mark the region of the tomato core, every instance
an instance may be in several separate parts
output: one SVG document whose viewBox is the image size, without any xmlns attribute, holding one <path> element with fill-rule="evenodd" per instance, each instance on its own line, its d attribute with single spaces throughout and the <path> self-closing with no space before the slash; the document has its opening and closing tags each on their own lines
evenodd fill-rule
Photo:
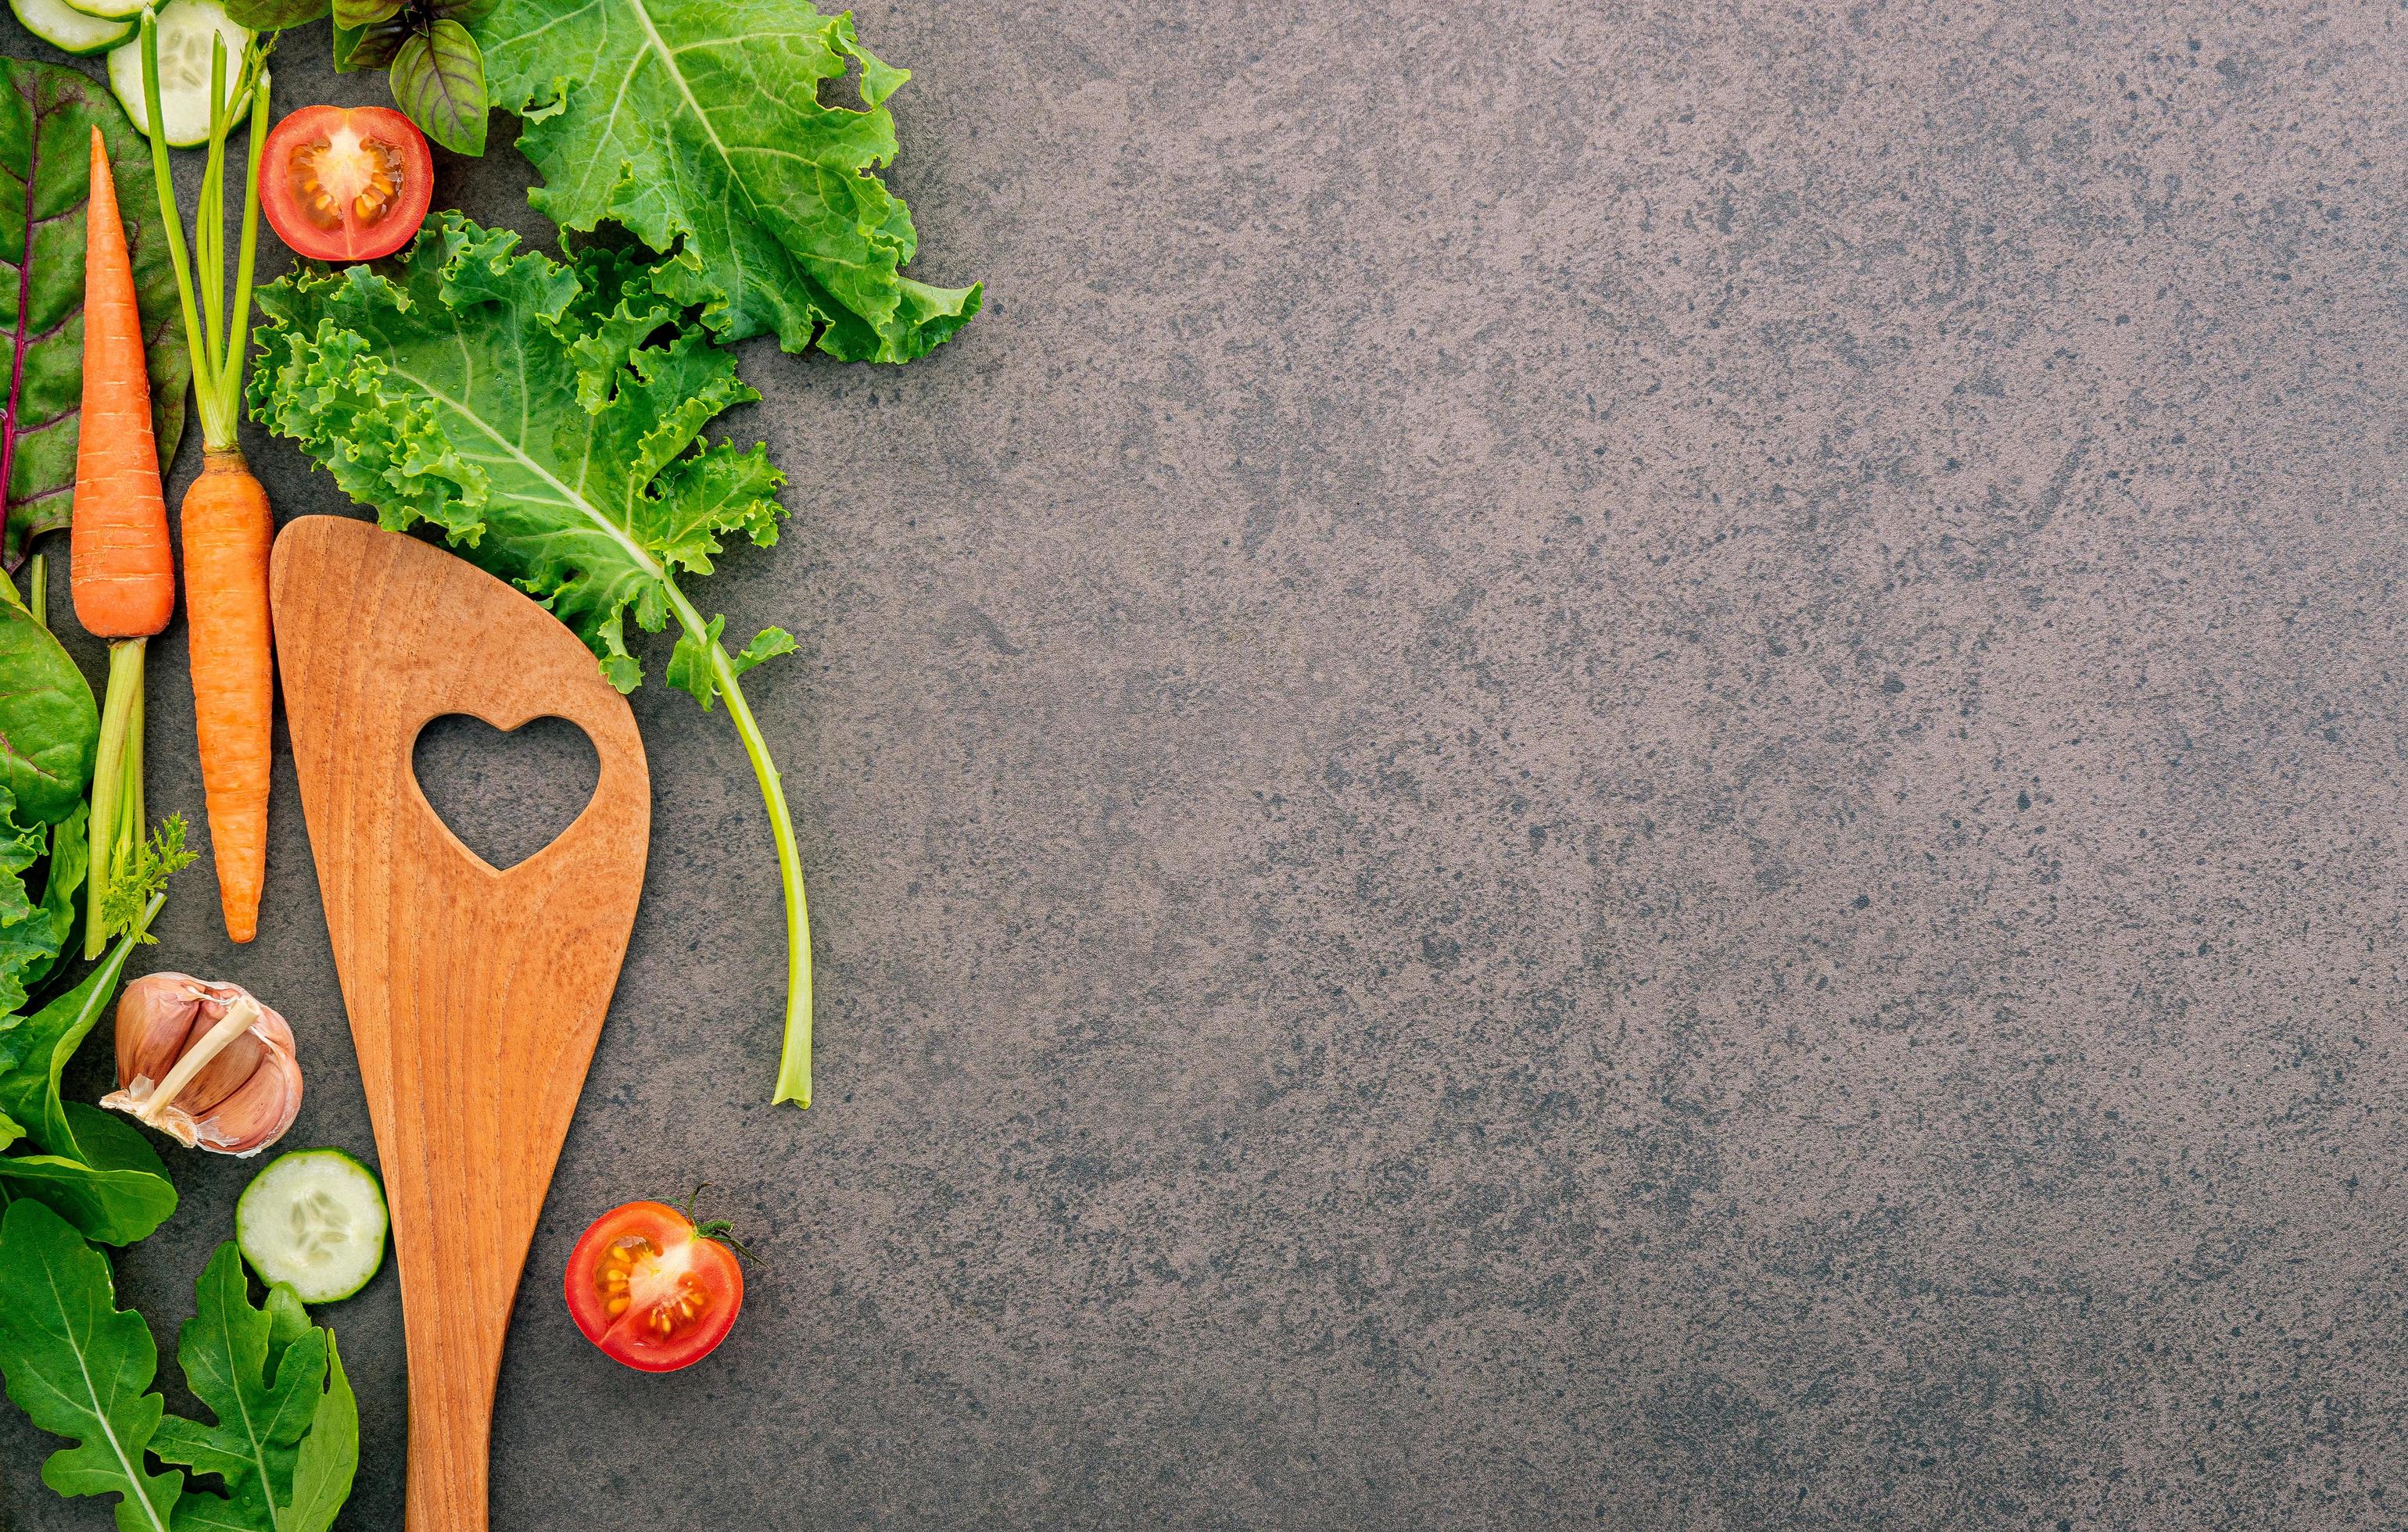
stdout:
<svg viewBox="0 0 2408 1532">
<path fill-rule="evenodd" d="M 284 242 L 301 255 L 328 262 L 369 261 L 394 252 L 417 232 L 430 208 L 433 187 L 432 154 L 423 134 L 401 113 L 383 107 L 308 107 L 292 113 L 275 127 L 265 145 L 262 198 L 268 221 Z"/>
<path fill-rule="evenodd" d="M 629 1235 L 611 1242 L 599 1264 L 596 1283 L 606 1315 L 615 1321 L 633 1311 L 634 1322 L 664 1340 L 695 1324 L 710 1309 L 710 1296 L 693 1275 L 693 1244 L 687 1243 L 667 1254 L 643 1235 Z"/>
<path fill-rule="evenodd" d="M 332 134 L 295 147 L 287 166 L 295 199 L 312 223 L 324 230 L 341 228 L 346 209 L 358 223 L 373 223 L 395 204 L 409 180 L 403 157 L 395 146 L 360 133 L 347 122 Z"/>
</svg>

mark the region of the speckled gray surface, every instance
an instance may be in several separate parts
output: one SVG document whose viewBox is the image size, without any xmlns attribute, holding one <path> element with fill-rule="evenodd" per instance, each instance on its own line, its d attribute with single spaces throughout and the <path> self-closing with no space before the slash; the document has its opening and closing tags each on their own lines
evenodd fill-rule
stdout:
<svg viewBox="0 0 2408 1532">
<path fill-rule="evenodd" d="M 638 694 L 658 797 L 647 905 L 511 1328 L 494 1470 L 497 1528 L 2307 1527 L 2403 1525 L 2403 756 L 2408 754 L 2399 423 L 2408 407 L 2403 13 L 2373 5 L 1268 6 L 878 2 L 859 8 L 864 37 L 919 74 L 898 107 L 926 278 L 989 281 L 989 312 L 925 364 L 880 372 L 748 352 L 765 403 L 731 422 L 788 466 L 796 518 L 775 551 L 731 558 L 706 607 L 794 628 L 804 651 L 753 685 L 797 804 L 823 965 L 818 1108 L 767 1108 L 779 980 L 773 866 L 737 739 L 673 692 Z M 707 1180 L 757 1238 L 746 1322 L 708 1364 L 659 1380 L 621 1372 L 576 1338 L 554 1288 L 572 1237 L 604 1205 Z M 262 942 L 230 952 L 198 886 L 174 905 L 156 957 L 270 991 L 309 1050 L 303 1141 L 367 1141 L 288 766 Z M 393 1279 L 333 1311 L 372 1440 L 347 1529 L 398 1525 L 402 1372 Z M 168 1336 L 242 1173 L 180 1160 L 187 1208 L 123 1262 L 124 1284 Z M 35 1483 L 36 1438 L 0 1418 L 0 1520 L 28 1529 L 104 1525 Z M 179 639 L 153 681 L 155 796 L 196 808 Z M 509 152 L 447 173 L 447 196 L 539 234 Z M 271 444 L 254 454 L 286 513 L 339 509 L 331 483 Z M 566 795 L 471 771 L 455 802 L 557 819 Z M 288 47 L 281 102 L 329 91 L 316 31 Z"/>
</svg>

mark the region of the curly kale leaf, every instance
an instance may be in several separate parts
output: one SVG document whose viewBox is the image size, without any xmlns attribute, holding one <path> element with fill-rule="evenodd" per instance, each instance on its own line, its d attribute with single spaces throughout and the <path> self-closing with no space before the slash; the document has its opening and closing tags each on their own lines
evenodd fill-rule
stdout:
<svg viewBox="0 0 2408 1532">
<path fill-rule="evenodd" d="M 422 235 L 390 276 L 361 266 L 287 278 L 258 294 L 266 319 L 249 394 L 256 420 L 298 442 L 394 531 L 423 522 L 437 526 L 466 557 L 532 594 L 591 646 L 615 686 L 632 691 L 642 674 L 626 643 L 625 620 L 656 633 L 676 614 L 685 628 L 671 666 L 682 680 L 716 633 L 687 617 L 674 577 L 710 574 L 727 534 L 767 546 L 777 536 L 779 474 L 760 449 L 703 441 L 702 427 L 725 408 L 758 396 L 738 379 L 733 356 L 683 317 L 684 304 L 660 288 L 657 268 L 595 249 L 566 266 L 519 248 L 518 236 L 445 213 Z M 759 638 L 745 652 L 767 657 Z"/>
<path fill-rule="evenodd" d="M 888 98 L 910 78 L 860 45 L 850 14 L 823 15 L 805 0 L 501 0 L 474 25 L 493 104 L 521 115 L 520 148 L 545 178 L 530 201 L 566 230 L 588 231 L 611 219 L 673 260 L 662 275 L 666 290 L 681 303 L 703 304 L 706 322 L 727 340 L 774 332 L 786 351 L 800 352 L 812 343 L 842 360 L 910 361 L 944 341 L 979 310 L 982 288 L 941 289 L 901 276 L 918 243 L 909 210 L 876 174 L 897 151 Z M 822 102 L 821 86 L 855 70 L 859 108 Z"/>
</svg>

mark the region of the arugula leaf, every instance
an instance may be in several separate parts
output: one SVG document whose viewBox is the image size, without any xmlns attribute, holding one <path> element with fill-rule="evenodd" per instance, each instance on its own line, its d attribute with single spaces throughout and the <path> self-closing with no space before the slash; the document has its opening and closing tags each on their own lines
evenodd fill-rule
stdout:
<svg viewBox="0 0 2408 1532">
<path fill-rule="evenodd" d="M 326 1532 L 349 1496 L 358 1464 L 359 1436 L 356 1399 L 343 1369 L 335 1336 L 330 1328 L 324 1332 L 327 1356 L 327 1385 L 317 1405 L 296 1457 L 292 1499 L 280 1509 L 281 1532 Z"/>
<path fill-rule="evenodd" d="M 593 231 L 605 218 L 623 223 L 655 251 L 676 252 L 661 289 L 681 304 L 703 304 L 705 322 L 726 340 L 775 332 L 785 351 L 801 352 L 813 344 L 842 360 L 910 361 L 942 343 L 979 311 L 982 288 L 941 289 L 901 276 L 918 243 L 909 210 L 876 175 L 897 152 L 892 116 L 883 103 L 910 77 L 860 46 L 850 13 L 825 17 L 801 0 L 503 0 L 475 25 L 494 104 L 522 116 L 519 147 L 545 179 L 529 201 L 566 230 Z M 822 103 L 819 86 L 856 69 L 861 110 Z"/>
<path fill-rule="evenodd" d="M 165 1413 L 164 1400 L 152 1390 L 157 1349 L 140 1315 L 117 1309 L 108 1262 L 51 1210 L 37 1201 L 19 1199 L 0 1218 L 0 1367 L 8 1395 L 39 1428 L 79 1443 L 53 1453 L 42 1467 L 43 1482 L 62 1496 L 119 1495 L 116 1522 L 122 1532 L 169 1532 L 182 1491 L 181 1473 L 152 1474 L 143 1461 Z"/>
<path fill-rule="evenodd" d="M 446 212 L 428 223 L 396 266 L 298 272 L 258 293 L 260 353 L 248 392 L 254 420 L 298 442 L 389 530 L 434 524 L 464 557 L 525 589 L 580 636 L 621 691 L 638 686 L 642 671 L 627 646 L 626 621 L 657 633 L 674 617 L 680 627 L 673 677 L 705 701 L 724 699 L 763 790 L 785 892 L 789 966 L 787 1028 L 776 1098 L 809 1102 L 810 951 L 798 853 L 777 770 L 738 680 L 737 664 L 676 582 L 680 574 L 709 575 L 725 535 L 773 543 L 783 510 L 771 495 L 783 480 L 760 449 L 705 442 L 702 428 L 727 406 L 758 397 L 737 378 L 734 357 L 682 317 L 682 301 L 661 286 L 661 268 L 593 248 L 566 266 L 519 249 L 518 236 Z M 780 651 L 774 636 L 747 646 L 751 664 Z"/>
<path fill-rule="evenodd" d="M 357 1460 L 356 1403 L 334 1353 L 333 1333 L 311 1325 L 289 1286 L 272 1287 L 265 1309 L 249 1301 L 249 1278 L 235 1242 L 221 1244 L 199 1280 L 196 1313 L 180 1333 L 178 1355 L 190 1389 L 216 1416 L 217 1425 L 206 1426 L 171 1416 L 162 1424 L 151 1448 L 163 1460 L 220 1477 L 228 1490 L 222 1497 L 195 1490 L 178 1514 L 175 1528 L 235 1527 L 252 1532 L 322 1532 L 348 1496 Z"/>
</svg>

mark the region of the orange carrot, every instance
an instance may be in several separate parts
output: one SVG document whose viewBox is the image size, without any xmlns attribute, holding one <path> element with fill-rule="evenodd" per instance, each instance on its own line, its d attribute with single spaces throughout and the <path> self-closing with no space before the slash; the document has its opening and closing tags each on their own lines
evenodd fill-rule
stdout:
<svg viewBox="0 0 2408 1532">
<path fill-rule="evenodd" d="M 194 401 L 205 450 L 203 472 L 185 494 L 181 508 L 191 678 L 208 818 L 227 934 L 236 943 L 254 939 L 265 873 L 273 687 L 268 572 L 273 526 L 267 495 L 246 464 L 236 441 L 254 269 L 261 168 L 269 97 L 265 49 L 255 40 L 243 46 L 238 71 L 229 70 L 222 39 L 213 41 L 210 77 L 213 101 L 207 158 L 189 255 L 161 129 L 156 16 L 144 9 L 140 36 L 153 173 L 194 371 Z M 227 134 L 249 118 L 248 172 L 231 308 L 226 305 L 225 167 Z M 231 72 L 236 89 L 219 93 Z"/>
<path fill-rule="evenodd" d="M 75 497 L 71 525 L 71 583 L 77 618 L 90 633 L 113 639 L 89 820 L 86 956 L 97 957 L 109 934 L 103 918 L 108 889 L 142 838 L 142 687 L 148 637 L 165 628 L 175 606 L 174 568 L 154 437 L 142 323 L 106 141 L 97 124 L 91 135 L 86 239 L 83 371 Z"/>
<path fill-rule="evenodd" d="M 139 639 L 161 632 L 172 614 L 175 593 L 172 555 L 154 437 L 142 324 L 105 139 L 96 124 L 91 137 L 91 180 L 87 214 L 82 398 L 71 538 L 73 599 L 78 621 L 95 637 Z"/>
<path fill-rule="evenodd" d="M 268 565 L 274 530 L 268 498 L 236 447 L 207 449 L 204 468 L 180 505 L 191 667 L 200 762 L 224 921 L 231 940 L 246 943 L 254 938 L 265 871 L 273 694 Z"/>
</svg>

